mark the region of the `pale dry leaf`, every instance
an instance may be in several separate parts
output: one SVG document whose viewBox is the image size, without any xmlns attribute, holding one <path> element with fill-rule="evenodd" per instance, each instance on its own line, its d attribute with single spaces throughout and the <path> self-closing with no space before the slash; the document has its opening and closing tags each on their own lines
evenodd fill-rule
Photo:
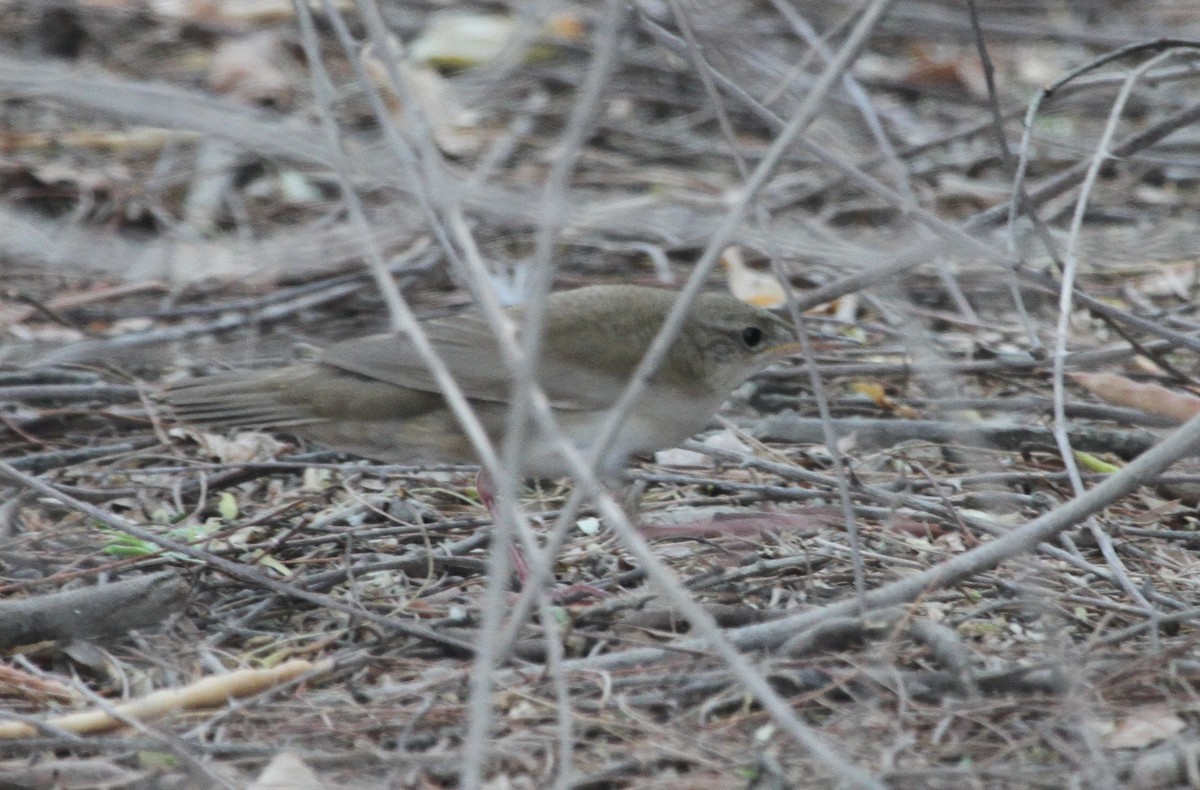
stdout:
<svg viewBox="0 0 1200 790">
<path fill-rule="evenodd" d="M 855 327 L 860 301 L 859 295 L 852 293 L 838 299 L 834 304 L 834 308 L 833 317 L 838 321 L 849 327 Z M 862 336 L 861 330 L 856 328 L 852 335 Z"/>
<path fill-rule="evenodd" d="M 1157 384 L 1136 382 L 1118 374 L 1110 373 L 1091 374 L 1087 373 L 1069 373 L 1070 378 L 1107 403 L 1138 409 L 1146 413 L 1160 415 L 1184 422 L 1200 412 L 1200 398 L 1190 394 L 1169 389 Z"/>
<path fill-rule="evenodd" d="M 288 67 L 291 61 L 283 36 L 275 31 L 262 31 L 222 43 L 214 53 L 209 68 L 208 79 L 209 87 L 215 92 L 254 106 L 268 104 L 278 107 L 289 106 L 293 98 L 293 77 Z"/>
<path fill-rule="evenodd" d="M 750 305 L 766 309 L 777 308 L 786 302 L 786 292 L 778 280 L 770 273 L 753 270 L 746 265 L 740 248 L 732 245 L 723 252 L 721 262 L 726 271 L 729 290 L 734 297 Z"/>
<path fill-rule="evenodd" d="M 223 463 L 243 463 L 253 461 L 268 460 L 275 457 L 285 446 L 269 434 L 255 431 L 243 431 L 235 433 L 231 438 L 220 434 L 178 427 L 167 432 L 172 436 L 189 438 L 197 443 L 205 454 Z"/>
<path fill-rule="evenodd" d="M 701 444 L 719 450 L 744 454 L 748 455 L 752 453 L 752 449 L 736 435 L 733 431 L 727 430 L 721 430 L 703 439 Z"/>
<path fill-rule="evenodd" d="M 132 183 L 134 179 L 129 171 L 119 164 L 106 165 L 102 168 L 83 168 L 79 164 L 54 161 L 38 164 L 29 168 L 29 175 L 45 186 L 89 194 L 95 194 L 115 191 L 118 185 L 123 186 Z"/>
<path fill-rule="evenodd" d="M 474 66 L 491 61 L 503 53 L 516 27 L 516 20 L 508 15 L 450 11 L 436 13 L 430 16 L 423 31 L 410 45 L 411 56 L 415 62 L 437 67 L 463 68 Z"/>
<path fill-rule="evenodd" d="M 577 521 L 576 525 L 580 532 L 589 536 L 597 534 L 600 530 L 601 524 L 600 520 L 595 517 L 585 517 Z"/>
<path fill-rule="evenodd" d="M 705 467 L 711 465 L 711 459 L 707 456 L 698 452 L 681 448 L 673 448 L 654 452 L 654 462 L 660 466 L 681 467 Z"/>
<path fill-rule="evenodd" d="M 441 11 L 430 16 L 424 29 L 411 43 L 410 50 L 415 62 L 438 68 L 461 69 L 486 64 L 502 56 L 513 40 L 520 20 L 510 15 L 482 13 L 467 11 Z M 578 14 L 569 11 L 554 14 L 541 21 L 535 35 L 522 42 L 526 47 L 520 54 L 524 60 L 543 59 L 554 54 L 553 43 L 581 41 L 585 33 L 585 26 Z"/>
<path fill-rule="evenodd" d="M 325 790 L 325 786 L 297 754 L 285 751 L 275 755 L 254 782 L 246 790 Z"/>
<path fill-rule="evenodd" d="M 1070 56 L 1064 47 L 1037 45 L 1018 47 L 1011 59 L 1012 73 L 1026 85 L 1030 87 L 1041 87 L 1053 82 L 1072 66 Z"/>
<path fill-rule="evenodd" d="M 1194 285 L 1200 277 L 1200 265 L 1192 261 L 1155 266 L 1153 274 L 1139 280 L 1136 291 L 1146 296 L 1172 296 L 1182 299 L 1187 299 Z"/>
<path fill-rule="evenodd" d="M 1118 721 L 1113 729 L 1105 734 L 1104 741 L 1109 748 L 1123 748 L 1138 749 L 1147 747 L 1169 738 L 1186 728 L 1186 723 L 1165 705 L 1148 705 L 1133 710 Z"/>
<path fill-rule="evenodd" d="M 701 452 L 678 448 L 671 448 L 654 453 L 654 463 L 665 466 L 686 467 L 711 467 L 714 461 L 711 457 Z M 701 440 L 701 444 L 714 449 L 749 455 L 753 455 L 753 450 L 733 432 L 728 430 L 721 430 Z"/>
<path fill-rule="evenodd" d="M 429 125 L 436 143 L 443 152 L 452 156 L 466 156 L 477 152 L 484 142 L 477 133 L 478 113 L 468 109 L 459 97 L 452 83 L 435 70 L 404 56 L 403 48 L 395 38 L 389 42 L 390 53 L 383 55 L 370 46 L 364 48 L 361 58 L 366 72 L 383 94 L 386 105 L 397 122 L 404 125 L 406 113 L 399 96 L 392 85 L 384 57 L 394 58 L 401 78 L 405 80 Z"/>
</svg>

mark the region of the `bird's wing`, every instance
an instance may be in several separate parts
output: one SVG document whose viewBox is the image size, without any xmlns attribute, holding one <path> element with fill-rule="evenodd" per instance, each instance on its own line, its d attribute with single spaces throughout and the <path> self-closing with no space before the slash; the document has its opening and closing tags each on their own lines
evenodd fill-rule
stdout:
<svg viewBox="0 0 1200 790">
<path fill-rule="evenodd" d="M 425 321 L 422 326 L 435 350 L 446 364 L 466 397 L 476 400 L 500 402 L 508 401 L 512 382 L 493 332 L 481 315 L 470 312 L 448 318 Z M 403 333 L 388 333 L 344 341 L 325 350 L 319 359 L 322 363 L 354 374 L 405 387 L 439 393 L 438 385 L 409 337 Z M 589 410 L 606 408 L 617 399 L 625 382 L 606 376 L 580 372 L 577 365 L 568 365 L 548 354 L 540 366 L 539 380 L 553 406 L 560 409 Z"/>
<path fill-rule="evenodd" d="M 467 397 L 481 400 L 500 401 L 507 397 L 509 378 L 496 342 L 485 322 L 470 313 L 449 318 L 426 321 L 422 326 L 437 353 L 449 367 Z M 368 378 L 400 386 L 431 392 L 439 392 L 438 386 L 410 338 L 405 333 L 395 332 L 352 339 L 330 346 L 320 356 L 320 361 L 324 364 Z"/>
<path fill-rule="evenodd" d="M 277 371 L 234 371 L 178 383 L 168 388 L 163 394 L 178 418 L 190 423 L 238 426 L 293 426 L 306 424 L 320 419 L 298 402 L 281 402 L 280 397 L 284 383 L 307 378 L 297 374 L 297 368 L 288 368 L 285 375 Z"/>
<path fill-rule="evenodd" d="M 347 372 L 321 365 L 302 364 L 269 371 L 238 371 L 206 377 L 172 386 L 163 394 L 177 416 L 188 422 L 246 427 L 293 427 L 342 419 L 367 421 L 421 416 L 439 405 L 440 400 L 426 391 L 358 377 Z"/>
</svg>

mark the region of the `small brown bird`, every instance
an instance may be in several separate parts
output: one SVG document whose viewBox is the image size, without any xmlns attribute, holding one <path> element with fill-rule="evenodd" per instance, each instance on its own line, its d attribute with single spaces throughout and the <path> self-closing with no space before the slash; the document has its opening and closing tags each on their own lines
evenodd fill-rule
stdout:
<svg viewBox="0 0 1200 790">
<path fill-rule="evenodd" d="M 472 448 L 411 341 L 402 333 L 386 333 L 349 340 L 329 347 L 315 361 L 269 371 L 231 372 L 173 386 L 165 396 L 183 421 L 241 427 L 281 428 L 330 448 L 390 463 L 450 462 L 467 464 L 475 458 Z M 612 476 L 621 471 L 631 455 L 672 447 L 703 428 L 732 390 L 754 373 L 797 348 L 792 330 L 782 319 L 723 294 L 700 295 L 666 357 L 630 413 L 600 465 L 602 473 Z M 674 292 L 633 285 L 598 285 L 550 295 L 545 303 L 543 348 L 537 376 L 564 431 L 582 451 L 594 440 L 610 407 L 616 402 L 677 298 Z M 422 323 L 425 332 L 468 398 L 493 442 L 502 441 L 512 382 L 490 327 L 479 313 L 471 311 Z M 548 478 L 569 475 L 567 465 L 543 432 L 532 427 L 524 444 L 522 475 Z M 508 311 L 519 327 L 524 311 L 516 306 Z"/>
</svg>

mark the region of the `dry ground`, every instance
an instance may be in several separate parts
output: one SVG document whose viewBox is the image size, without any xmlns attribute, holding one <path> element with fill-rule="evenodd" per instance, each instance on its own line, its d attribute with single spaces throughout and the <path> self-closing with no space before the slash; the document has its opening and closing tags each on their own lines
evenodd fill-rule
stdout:
<svg viewBox="0 0 1200 790">
<path fill-rule="evenodd" d="M 372 3 L 332 3 L 312 14 L 287 2 L 10 1 L 0 7 L 0 584 L 1 674 L 0 783 L 7 787 L 248 787 L 269 763 L 287 787 L 456 787 L 481 770 L 484 787 L 675 788 L 1179 786 L 1196 780 L 1200 700 L 1197 426 L 1173 431 L 1195 413 L 1200 142 L 1200 12 L 1192 2 L 985 3 L 976 27 L 965 4 L 950 2 L 856 3 L 541 3 L 518 9 L 506 47 L 484 59 L 452 35 L 449 54 L 427 55 L 440 3 L 381 3 L 383 25 L 440 69 L 404 72 L 415 96 L 391 89 L 381 41 L 364 61 Z M 715 254 L 736 243 L 754 270 L 787 281 L 813 350 L 744 386 L 705 435 L 707 456 L 670 454 L 636 464 L 652 551 L 701 609 L 670 595 L 634 545 L 586 512 L 574 515 L 553 567 L 557 584 L 598 586 L 608 593 L 543 600 L 525 622 L 515 585 L 488 585 L 489 518 L 474 489 L 474 469 L 369 466 L 282 435 L 211 435 L 175 424 L 153 395 L 161 383 L 226 367 L 277 364 L 315 344 L 387 326 L 382 267 L 421 317 L 458 309 L 485 279 L 511 300 L 553 260 L 555 288 L 598 282 L 681 283 L 694 274 L 726 288 Z M 247 682 L 81 735 L 62 717 L 206 680 Z M 572 490 L 564 480 L 528 487 L 522 501 L 545 536 Z M 702 538 L 670 535 L 670 522 L 704 516 L 721 528 Z M 470 656 L 484 644 L 502 658 L 490 677 Z M 461 4 L 478 22 L 504 8 Z"/>
</svg>

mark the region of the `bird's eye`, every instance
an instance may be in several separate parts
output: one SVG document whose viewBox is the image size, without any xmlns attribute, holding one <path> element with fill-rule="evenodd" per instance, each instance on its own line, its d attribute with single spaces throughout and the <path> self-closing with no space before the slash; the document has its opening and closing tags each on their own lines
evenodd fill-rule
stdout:
<svg viewBox="0 0 1200 790">
<path fill-rule="evenodd" d="M 757 347 L 764 339 L 764 334 L 762 330 L 755 326 L 750 326 L 743 329 L 741 335 L 743 341 L 748 348 L 753 349 Z"/>
</svg>

